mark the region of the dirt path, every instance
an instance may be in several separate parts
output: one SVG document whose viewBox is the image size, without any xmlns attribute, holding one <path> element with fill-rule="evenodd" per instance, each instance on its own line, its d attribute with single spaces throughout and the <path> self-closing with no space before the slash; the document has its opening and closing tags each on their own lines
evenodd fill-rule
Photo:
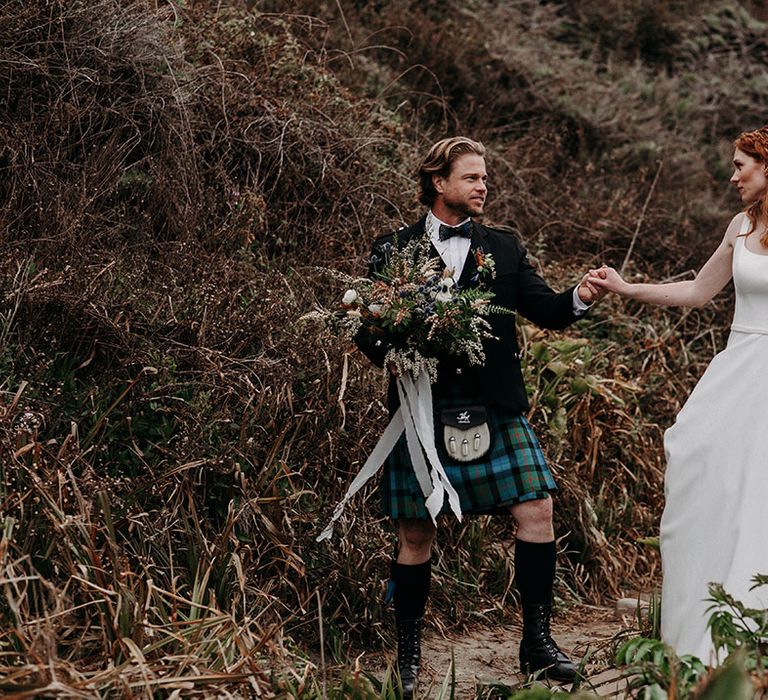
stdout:
<svg viewBox="0 0 768 700">
<path fill-rule="evenodd" d="M 420 698 L 434 698 L 449 673 L 452 655 L 455 661 L 456 695 L 457 700 L 472 700 L 482 686 L 499 685 L 514 687 L 523 683 L 525 679 L 519 672 L 518 648 L 521 632 L 520 623 L 508 626 L 491 628 L 481 627 L 456 635 L 442 636 L 434 630 L 427 628 L 424 635 L 422 673 L 420 679 Z M 616 646 L 623 636 L 637 633 L 630 618 L 618 619 L 613 609 L 581 605 L 571 607 L 553 619 L 553 635 L 560 646 L 574 659 L 587 657 L 586 666 L 588 681 L 581 686 L 603 697 L 621 697 L 624 693 L 620 675 L 611 665 Z"/>
</svg>

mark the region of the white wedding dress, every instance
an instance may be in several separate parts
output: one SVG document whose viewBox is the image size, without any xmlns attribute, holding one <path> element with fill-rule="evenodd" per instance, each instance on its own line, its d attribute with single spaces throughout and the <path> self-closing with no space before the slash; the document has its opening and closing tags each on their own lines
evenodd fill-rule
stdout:
<svg viewBox="0 0 768 700">
<path fill-rule="evenodd" d="M 752 607 L 768 608 L 768 586 L 749 591 L 754 573 L 768 574 L 768 257 L 747 250 L 744 237 L 738 237 L 734 246 L 733 264 L 736 304 L 731 332 L 725 349 L 715 356 L 666 435 L 664 442 L 667 461 L 665 488 L 666 503 L 661 522 L 661 547 L 663 570 L 662 605 L 662 637 L 679 655 L 693 654 L 709 665 L 717 663 L 708 627 L 708 583 L 722 583 L 728 593 Z M 742 234 L 748 226 L 746 215 Z"/>
</svg>

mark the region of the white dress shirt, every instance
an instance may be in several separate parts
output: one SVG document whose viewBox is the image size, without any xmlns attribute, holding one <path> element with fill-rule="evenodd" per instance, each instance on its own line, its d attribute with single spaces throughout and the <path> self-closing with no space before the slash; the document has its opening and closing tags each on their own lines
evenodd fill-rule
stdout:
<svg viewBox="0 0 768 700">
<path fill-rule="evenodd" d="M 429 211 L 425 225 L 430 234 L 430 239 L 446 266 L 451 272 L 454 281 L 459 281 L 471 244 L 471 239 L 458 235 L 453 236 L 445 240 L 439 240 L 439 231 L 440 225 L 447 225 Z M 468 216 L 465 220 L 454 226 L 459 226 L 470 220 Z"/>
<path fill-rule="evenodd" d="M 465 262 L 471 246 L 471 239 L 456 235 L 441 241 L 439 237 L 439 229 L 441 224 L 449 226 L 436 217 L 430 209 L 427 215 L 425 226 L 430 236 L 431 241 L 447 268 L 451 270 L 454 281 L 458 281 L 462 273 Z M 577 285 L 573 291 L 573 311 L 576 316 L 582 316 L 591 305 L 585 303 L 579 298 Z M 468 217 L 454 226 L 459 226 L 469 221 Z"/>
</svg>

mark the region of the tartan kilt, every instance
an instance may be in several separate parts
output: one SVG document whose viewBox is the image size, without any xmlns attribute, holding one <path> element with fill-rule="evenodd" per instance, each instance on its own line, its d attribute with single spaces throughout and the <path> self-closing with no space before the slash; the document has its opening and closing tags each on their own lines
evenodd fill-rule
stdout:
<svg viewBox="0 0 768 700">
<path fill-rule="evenodd" d="M 462 514 L 488 514 L 506 512 L 506 507 L 529 500 L 544 498 L 557 487 L 535 434 L 524 415 L 510 412 L 497 405 L 487 406 L 489 424 L 491 435 L 491 447 L 485 457 L 473 462 L 459 462 L 448 457 L 443 442 L 439 414 L 442 409 L 463 405 L 482 404 L 482 401 L 461 400 L 451 398 L 435 400 L 435 439 L 440 460 L 451 483 L 458 493 Z M 396 444 L 387 460 L 380 487 L 383 511 L 393 519 L 430 517 L 425 505 L 425 500 L 414 473 L 404 433 Z M 446 498 L 441 513 L 451 512 Z"/>
</svg>

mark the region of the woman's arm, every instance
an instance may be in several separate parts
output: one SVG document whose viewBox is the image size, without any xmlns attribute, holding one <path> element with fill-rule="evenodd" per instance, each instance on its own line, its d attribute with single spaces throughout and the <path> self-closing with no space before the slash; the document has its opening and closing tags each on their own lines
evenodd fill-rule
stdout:
<svg viewBox="0 0 768 700">
<path fill-rule="evenodd" d="M 740 229 L 744 214 L 740 213 L 732 219 L 721 243 L 693 280 L 682 281 L 663 284 L 634 284 L 626 282 L 613 268 L 603 267 L 591 274 L 588 279 L 590 284 L 616 293 L 623 297 L 656 305 L 685 306 L 701 306 L 708 302 L 728 283 L 732 275 L 732 260 L 734 243 Z"/>
</svg>

